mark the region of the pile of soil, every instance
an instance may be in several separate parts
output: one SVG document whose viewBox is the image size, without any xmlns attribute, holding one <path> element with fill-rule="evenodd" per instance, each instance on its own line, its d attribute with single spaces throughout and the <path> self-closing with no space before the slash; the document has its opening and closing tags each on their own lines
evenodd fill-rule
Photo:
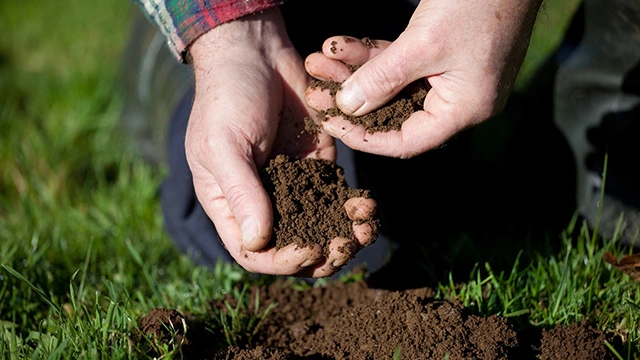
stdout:
<svg viewBox="0 0 640 360">
<path fill-rule="evenodd" d="M 273 246 L 278 249 L 294 243 L 301 248 L 314 244 L 319 244 L 325 249 L 325 255 L 329 256 L 329 242 L 338 236 L 353 241 L 353 247 L 343 247 L 343 252 L 359 248 L 353 230 L 353 221 L 349 218 L 344 206 L 347 200 L 356 197 L 370 198 L 369 190 L 351 188 L 345 179 L 343 169 L 332 161 L 315 158 L 293 159 L 285 155 L 281 154 L 270 160 L 260 173 L 262 181 L 272 201 L 274 216 L 274 226 L 271 242 L 268 246 Z M 373 217 L 366 221 L 370 226 L 375 241 L 380 220 Z M 350 253 L 350 258 L 354 257 L 356 253 Z"/>
<path fill-rule="evenodd" d="M 177 347 L 185 359 L 262 359 L 269 360 L 292 359 L 393 359 L 395 355 L 399 359 L 590 359 L 599 360 L 614 359 L 604 341 L 615 343 L 614 339 L 585 322 L 577 323 L 566 326 L 558 325 L 550 329 L 518 326 L 510 319 L 496 315 L 485 317 L 474 315 L 454 301 L 433 300 L 435 292 L 428 288 L 393 291 L 369 287 L 365 279 L 347 283 L 332 281 L 327 286 L 296 290 L 285 278 L 264 286 L 251 288 L 247 299 L 255 299 L 255 294 L 259 293 L 260 313 L 270 304 L 276 304 L 268 313 L 255 334 L 247 335 L 244 342 L 233 346 L 226 345 L 223 331 L 213 321 L 215 315 L 195 317 L 172 309 L 155 308 L 140 320 L 141 329 L 150 338 L 162 341 L 170 347 Z M 227 303 L 233 308 L 238 305 L 230 299 L 211 302 L 211 307 L 224 313 L 228 311 Z M 180 328 L 186 323 L 186 333 L 180 329 L 169 344 L 169 328 Z M 159 355 L 145 342 L 140 342 L 151 356 Z M 246 309 L 254 309 L 255 303 L 249 302 Z"/>
</svg>

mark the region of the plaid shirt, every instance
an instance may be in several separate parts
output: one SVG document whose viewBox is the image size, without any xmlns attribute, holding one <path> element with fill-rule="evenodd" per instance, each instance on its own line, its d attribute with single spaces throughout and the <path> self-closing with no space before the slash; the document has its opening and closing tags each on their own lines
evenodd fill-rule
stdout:
<svg viewBox="0 0 640 360">
<path fill-rule="evenodd" d="M 138 4 L 151 20 L 156 23 L 167 39 L 169 48 L 180 61 L 185 62 L 186 50 L 190 44 L 200 36 L 220 24 L 234 20 L 243 16 L 262 11 L 280 5 L 287 0 L 132 0 Z"/>
</svg>

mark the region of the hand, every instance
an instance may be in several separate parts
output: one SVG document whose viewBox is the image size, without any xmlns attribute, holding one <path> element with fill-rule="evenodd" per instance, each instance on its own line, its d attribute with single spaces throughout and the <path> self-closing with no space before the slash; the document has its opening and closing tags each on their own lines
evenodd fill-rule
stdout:
<svg viewBox="0 0 640 360">
<path fill-rule="evenodd" d="M 262 251 L 270 238 L 273 225 L 272 205 L 258 175 L 258 170 L 272 154 L 283 153 L 293 157 L 319 157 L 335 161 L 336 153 L 334 139 L 321 133 L 317 139 L 303 131 L 305 118 L 310 113 L 304 102 L 304 93 L 309 81 L 300 56 L 291 45 L 278 9 L 272 9 L 261 13 L 245 17 L 217 27 L 200 37 L 190 48 L 196 83 L 195 97 L 185 139 L 186 155 L 192 173 L 196 194 L 204 209 L 215 225 L 219 235 L 230 254 L 239 264 L 249 271 L 260 273 L 319 277 L 330 275 L 338 270 L 331 266 L 345 257 L 343 253 L 334 250 L 326 259 L 322 254 L 321 246 L 298 249 L 292 245 L 279 250 L 271 249 Z"/>
<path fill-rule="evenodd" d="M 335 95 L 335 103 L 345 114 L 359 116 L 364 115 L 382 106 L 402 89 L 415 80 L 425 78 L 431 87 L 425 99 L 424 110 L 416 112 L 403 123 L 401 131 L 381 132 L 370 134 L 361 126 L 356 126 L 340 117 L 334 117 L 322 123 L 325 132 L 340 139 L 351 148 L 371 153 L 401 158 L 409 158 L 441 145 L 458 132 L 481 123 L 502 110 L 508 98 L 527 49 L 540 0 L 521 0 L 471 1 L 464 4 L 447 0 L 422 0 L 416 9 L 405 31 L 393 42 L 373 40 L 375 47 L 370 48 L 357 39 L 339 36 L 327 39 L 322 47 L 322 52 L 309 55 L 305 62 L 306 69 L 312 76 L 321 80 L 331 80 L 342 83 L 342 89 Z M 308 89 L 305 101 L 316 110 L 324 110 L 335 105 L 328 91 Z M 362 66 L 352 74 L 345 64 Z"/>
</svg>

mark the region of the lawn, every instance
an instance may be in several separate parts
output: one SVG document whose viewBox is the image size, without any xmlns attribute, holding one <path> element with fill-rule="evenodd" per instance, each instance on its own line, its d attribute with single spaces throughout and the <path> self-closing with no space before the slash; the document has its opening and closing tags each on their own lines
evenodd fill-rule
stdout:
<svg viewBox="0 0 640 360">
<path fill-rule="evenodd" d="M 215 268 L 198 267 L 177 251 L 164 231 L 157 191 L 164 169 L 154 169 L 139 158 L 125 136 L 119 134 L 118 121 L 123 102 L 117 75 L 133 5 L 125 1 L 98 1 L 59 0 L 54 2 L 20 1 L 0 2 L 0 113 L 0 335 L 0 353 L 5 359 L 20 358 L 137 358 L 143 355 L 139 345 L 131 340 L 139 319 L 155 306 L 171 307 L 195 314 L 209 312 L 208 301 L 236 292 L 236 284 L 260 282 L 236 266 L 218 264 Z M 479 315 L 501 314 L 514 316 L 527 311 L 535 324 L 569 323 L 586 319 L 626 341 L 626 352 L 615 352 L 619 359 L 638 358 L 640 288 L 629 278 L 601 260 L 605 250 L 622 257 L 624 249 L 611 239 L 602 239 L 578 222 L 569 222 L 562 234 L 549 234 L 550 238 L 559 238 L 561 251 L 553 256 L 532 254 L 524 259 L 512 258 L 513 271 L 502 274 L 492 273 L 490 264 L 478 264 L 463 284 L 444 281 L 437 287 L 442 297 L 457 297 Z M 543 7 L 517 88 L 525 88 L 537 67 L 557 44 L 577 1 L 548 0 Z M 171 357 L 172 351 L 167 348 L 164 355 Z"/>
</svg>

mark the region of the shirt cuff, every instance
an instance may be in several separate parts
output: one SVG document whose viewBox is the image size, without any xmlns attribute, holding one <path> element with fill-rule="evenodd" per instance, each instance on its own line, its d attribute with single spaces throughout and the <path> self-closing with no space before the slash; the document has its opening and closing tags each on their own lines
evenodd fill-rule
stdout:
<svg viewBox="0 0 640 360">
<path fill-rule="evenodd" d="M 171 16 L 173 28 L 169 33 L 168 40 L 168 44 L 174 55 L 179 60 L 185 64 L 187 61 L 187 51 L 190 45 L 199 37 L 210 30 L 221 24 L 235 20 L 244 16 L 263 11 L 283 4 L 287 0 L 259 0 L 243 1 L 233 0 L 211 1 L 204 2 L 199 1 L 180 0 L 182 1 L 176 1 L 167 9 Z"/>
</svg>

